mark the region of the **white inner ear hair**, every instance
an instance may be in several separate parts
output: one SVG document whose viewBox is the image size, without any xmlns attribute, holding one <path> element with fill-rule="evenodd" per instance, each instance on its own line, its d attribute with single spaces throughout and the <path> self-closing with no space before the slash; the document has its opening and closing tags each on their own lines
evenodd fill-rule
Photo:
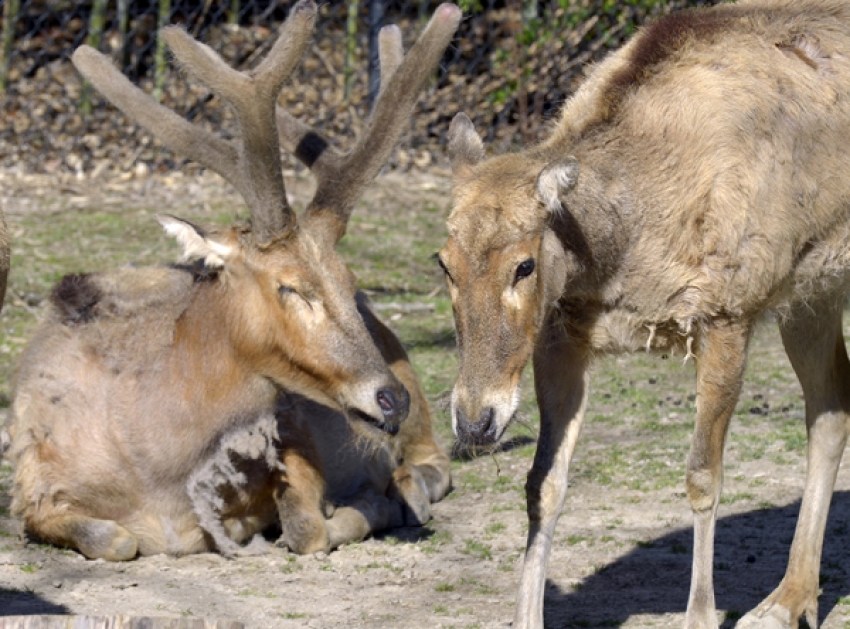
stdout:
<svg viewBox="0 0 850 629">
<path fill-rule="evenodd" d="M 546 166 L 537 178 L 537 192 L 539 198 L 549 212 L 558 213 L 563 210 L 560 198 L 560 194 L 572 188 L 576 183 L 578 169 L 575 164 L 568 164 L 559 163 Z"/>
<path fill-rule="evenodd" d="M 183 257 L 187 260 L 193 260 L 202 259 L 207 267 L 220 268 L 225 265 L 225 259 L 232 254 L 232 247 L 202 236 L 189 224 L 173 218 L 158 216 L 158 220 L 168 235 L 174 237 L 183 249 Z"/>
</svg>

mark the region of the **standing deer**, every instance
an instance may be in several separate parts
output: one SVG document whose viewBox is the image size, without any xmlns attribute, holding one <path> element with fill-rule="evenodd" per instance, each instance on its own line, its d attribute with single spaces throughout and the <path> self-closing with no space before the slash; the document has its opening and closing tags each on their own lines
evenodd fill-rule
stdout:
<svg viewBox="0 0 850 629">
<path fill-rule="evenodd" d="M 556 524 L 565 499 L 569 465 L 585 414 L 591 357 L 602 352 L 681 349 L 696 365 L 696 422 L 687 464 L 686 491 L 694 516 L 693 571 L 685 624 L 689 629 L 718 627 L 712 580 L 713 537 L 722 481 L 722 454 L 729 421 L 738 400 L 752 328 L 765 312 L 777 312 L 784 345 L 804 390 L 809 443 L 806 487 L 785 577 L 771 595 L 739 623 L 739 627 L 790 628 L 805 614 L 810 627 L 816 627 L 819 565 L 829 502 L 850 426 L 850 366 L 842 337 L 841 314 L 850 283 L 850 67 L 850 3 L 836 0 L 745 0 L 659 19 L 598 65 L 564 107 L 550 138 L 520 153 L 489 158 L 468 117 L 460 113 L 452 122 L 448 142 L 454 177 L 448 240 L 440 255 L 453 303 L 460 359 L 459 375 L 452 396 L 453 428 L 460 439 L 480 444 L 498 441 L 517 409 L 519 376 L 531 355 L 542 429 L 527 486 L 529 532 L 513 627 L 542 627 L 546 566 Z"/>
<path fill-rule="evenodd" d="M 449 488 L 449 460 L 433 438 L 427 404 L 397 338 L 373 316 L 351 273 L 334 249 L 362 190 L 375 177 L 407 124 L 419 91 L 432 74 L 459 23 L 460 9 L 442 4 L 409 54 L 404 57 L 399 29 L 387 26 L 381 33 L 382 89 L 368 128 L 348 155 L 333 151 L 326 140 L 276 107 L 278 94 L 309 42 L 317 9 L 311 0 L 296 3 L 274 47 L 254 71 L 231 70 L 213 51 L 175 27 L 162 33 L 182 67 L 234 106 L 242 140 L 228 141 L 187 122 L 130 84 L 103 56 L 85 45 L 74 52 L 74 65 L 112 102 L 173 149 L 222 175 L 241 193 L 251 212 L 251 223 L 209 230 L 169 216 L 158 219 L 183 247 L 188 263 L 174 268 L 144 268 L 66 277 L 54 289 L 46 317 L 21 357 L 13 389 L 10 456 L 15 466 L 12 511 L 22 518 L 27 531 L 47 542 L 79 549 L 86 557 L 120 560 L 161 552 L 184 554 L 217 548 L 228 553 L 279 517 L 283 543 L 298 553 L 325 550 L 379 528 L 428 518 L 429 501 L 441 498 Z M 318 180 L 316 194 L 298 221 L 287 201 L 281 167 L 279 142 L 311 167 Z M 356 432 L 380 442 L 357 451 L 357 443 L 342 443 Z M 351 499 L 326 519 L 324 500 Z"/>
</svg>

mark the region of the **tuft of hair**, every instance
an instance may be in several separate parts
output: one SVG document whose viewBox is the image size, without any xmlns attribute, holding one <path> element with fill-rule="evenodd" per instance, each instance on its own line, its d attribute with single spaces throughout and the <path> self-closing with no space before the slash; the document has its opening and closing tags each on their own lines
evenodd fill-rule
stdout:
<svg viewBox="0 0 850 629">
<path fill-rule="evenodd" d="M 575 186 L 579 175 L 579 166 L 577 160 L 573 157 L 568 157 L 548 164 L 538 175 L 536 187 L 539 198 L 549 213 L 560 213 L 563 208 L 561 201 L 561 195 Z"/>
<path fill-rule="evenodd" d="M 93 280 L 91 274 L 71 274 L 64 276 L 51 292 L 50 301 L 58 312 L 63 323 L 67 325 L 73 325 L 88 322 L 96 318 L 98 311 L 97 307 L 103 296 L 101 290 Z"/>
<path fill-rule="evenodd" d="M 202 260 L 205 265 L 211 268 L 222 268 L 225 264 L 225 259 L 231 255 L 232 251 L 231 247 L 215 240 L 203 228 L 188 221 L 167 215 L 156 215 L 156 219 L 161 225 L 169 236 L 174 237 L 183 249 L 183 258 L 188 261 Z"/>
</svg>

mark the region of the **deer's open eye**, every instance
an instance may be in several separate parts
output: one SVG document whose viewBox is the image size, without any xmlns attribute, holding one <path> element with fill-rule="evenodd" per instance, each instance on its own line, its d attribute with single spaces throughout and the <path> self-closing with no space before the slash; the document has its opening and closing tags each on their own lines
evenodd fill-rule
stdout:
<svg viewBox="0 0 850 629">
<path fill-rule="evenodd" d="M 518 265 L 515 274 L 514 284 L 518 283 L 521 280 L 531 275 L 535 268 L 535 261 L 533 258 L 529 258 Z"/>
</svg>

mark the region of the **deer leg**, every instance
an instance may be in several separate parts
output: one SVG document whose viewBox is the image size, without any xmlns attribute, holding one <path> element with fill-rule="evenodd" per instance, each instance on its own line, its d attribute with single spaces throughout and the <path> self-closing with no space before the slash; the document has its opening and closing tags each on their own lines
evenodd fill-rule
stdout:
<svg viewBox="0 0 850 629">
<path fill-rule="evenodd" d="M 535 385 L 541 420 L 540 434 L 533 464 L 526 483 L 529 530 L 513 626 L 516 629 L 541 629 L 543 625 L 543 603 L 547 564 L 556 525 L 566 497 L 569 465 L 582 425 L 587 400 L 588 382 L 587 371 L 588 353 L 568 338 L 562 326 L 555 321 L 549 323 L 543 333 L 534 356 Z"/>
<path fill-rule="evenodd" d="M 429 487 L 425 477 L 418 466 L 403 464 L 393 471 L 392 480 L 387 494 L 389 498 L 397 501 L 403 506 L 404 516 L 404 526 L 422 526 L 431 519 Z"/>
<path fill-rule="evenodd" d="M 331 549 L 323 508 L 325 485 L 317 462 L 308 455 L 295 449 L 285 448 L 283 456 L 285 471 L 282 475 L 282 482 L 275 492 L 275 498 L 278 508 L 282 533 L 276 545 L 288 547 L 292 552 L 299 554 L 308 554 Z"/>
<path fill-rule="evenodd" d="M 44 541 L 59 546 L 74 548 L 90 559 L 103 559 L 109 561 L 126 561 L 134 558 L 138 551 L 138 541 L 129 531 L 114 521 L 94 518 L 75 514 L 69 514 L 50 517 L 35 524 L 28 521 L 26 529 Z"/>
<path fill-rule="evenodd" d="M 369 492 L 349 505 L 336 508 L 332 516 L 327 522 L 330 549 L 345 544 L 359 541 L 378 531 L 405 526 L 402 503 L 376 493 Z"/>
<path fill-rule="evenodd" d="M 702 331 L 696 357 L 697 395 L 697 413 L 690 451 L 687 460 L 686 491 L 694 516 L 694 551 L 691 584 L 685 623 L 686 629 L 714 629 L 718 628 L 713 585 L 713 562 L 716 513 L 722 487 L 722 455 L 729 422 L 739 397 L 746 360 L 746 352 L 751 329 L 750 325 L 731 323 L 714 323 Z"/>
<path fill-rule="evenodd" d="M 818 607 L 819 573 L 824 533 L 834 485 L 850 427 L 850 366 L 842 334 L 842 302 L 836 301 L 798 307 L 781 327 L 782 338 L 788 355 L 802 386 L 806 403 L 806 421 L 808 437 L 808 463 L 806 483 L 798 521 L 790 552 L 786 574 L 777 589 L 753 611 L 739 622 L 738 627 L 786 629 L 797 626 L 798 619 L 804 614 L 810 628 L 816 629 L 818 621 Z"/>
<path fill-rule="evenodd" d="M 451 462 L 444 449 L 438 445 L 434 437 L 430 409 L 417 377 L 399 340 L 372 312 L 364 295 L 357 293 L 358 309 L 373 340 L 393 373 L 407 389 L 410 395 L 410 408 L 408 420 L 403 422 L 396 440 L 400 445 L 398 453 L 407 468 L 415 468 L 414 472 L 402 471 L 393 476 L 396 486 L 402 489 L 401 495 L 408 494 L 402 486 L 410 485 L 405 478 L 415 479 L 418 487 L 423 482 L 429 502 L 437 502 L 445 496 L 451 487 Z M 413 518 L 412 523 L 423 523 L 430 518 L 430 508 L 425 509 L 413 507 L 408 515 Z"/>
</svg>

